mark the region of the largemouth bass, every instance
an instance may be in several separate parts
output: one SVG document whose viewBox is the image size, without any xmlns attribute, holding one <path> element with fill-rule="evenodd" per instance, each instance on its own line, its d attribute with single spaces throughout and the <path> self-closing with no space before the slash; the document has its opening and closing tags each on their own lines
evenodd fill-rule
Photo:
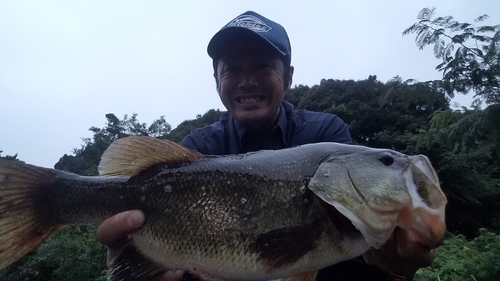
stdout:
<svg viewBox="0 0 500 281">
<path fill-rule="evenodd" d="M 66 225 L 78 223 L 100 223 L 106 218 L 124 210 L 141 209 L 147 218 L 144 226 L 132 235 L 134 248 L 127 249 L 111 263 L 108 280 L 145 280 L 165 270 L 180 269 L 204 279 L 219 280 L 266 280 L 291 277 L 297 280 L 312 280 L 319 269 L 361 255 L 372 247 L 378 248 L 386 242 L 396 227 L 409 230 L 417 240 L 430 247 L 435 247 L 445 235 L 444 211 L 446 199 L 441 190 L 436 173 L 425 156 L 409 156 L 393 151 L 333 143 L 320 143 L 274 151 L 262 151 L 238 155 L 218 156 L 205 156 L 174 143 L 146 137 L 130 137 L 116 140 L 102 156 L 98 177 L 85 177 L 56 170 L 38 167 L 14 161 L 0 160 L 0 268 L 4 268 L 38 246 L 45 239 Z"/>
</svg>

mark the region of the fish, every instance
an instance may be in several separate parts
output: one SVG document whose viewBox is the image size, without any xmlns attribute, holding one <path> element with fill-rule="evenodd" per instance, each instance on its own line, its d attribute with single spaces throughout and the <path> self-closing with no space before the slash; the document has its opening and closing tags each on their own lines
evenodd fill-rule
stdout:
<svg viewBox="0 0 500 281">
<path fill-rule="evenodd" d="M 447 200 L 441 189 L 437 175 L 428 158 L 422 155 L 409 156 L 392 150 L 328 142 L 311 144 L 279 150 L 265 150 L 241 154 L 219 156 L 205 155 L 172 142 L 149 137 L 132 136 L 115 140 L 103 154 L 98 168 L 100 176 L 83 176 L 9 160 L 0 160 L 0 269 L 8 266 L 38 246 L 47 238 L 67 225 L 82 223 L 99 224 L 109 217 L 125 210 L 138 209 L 144 212 L 146 219 L 143 227 L 131 235 L 133 242 L 109 264 L 108 280 L 143 281 L 168 270 L 183 270 L 203 280 L 314 280 L 319 269 L 359 256 L 371 249 L 383 246 L 397 227 L 407 230 L 422 244 L 435 248 L 443 239 L 446 231 L 444 212 Z"/>
</svg>

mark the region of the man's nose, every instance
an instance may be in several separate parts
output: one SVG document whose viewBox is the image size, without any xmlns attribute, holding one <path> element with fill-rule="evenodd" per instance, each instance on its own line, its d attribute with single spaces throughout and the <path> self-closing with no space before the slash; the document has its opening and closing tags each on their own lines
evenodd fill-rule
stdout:
<svg viewBox="0 0 500 281">
<path fill-rule="evenodd" d="M 238 87 L 244 89 L 257 87 L 258 86 L 258 82 L 256 78 L 252 73 L 247 71 L 241 74 L 239 83 Z"/>
</svg>

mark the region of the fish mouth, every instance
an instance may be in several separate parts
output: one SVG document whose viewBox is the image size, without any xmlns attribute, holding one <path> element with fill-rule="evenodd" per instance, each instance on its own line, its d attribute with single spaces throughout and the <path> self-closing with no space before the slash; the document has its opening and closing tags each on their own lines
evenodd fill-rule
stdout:
<svg viewBox="0 0 500 281">
<path fill-rule="evenodd" d="M 354 225 L 350 219 L 349 219 L 345 216 L 333 206 L 328 204 L 327 204 L 329 208 L 328 209 L 327 213 L 328 217 L 335 227 L 338 233 L 341 237 L 341 238 L 348 237 L 356 235 L 357 236 L 362 234 Z"/>
<path fill-rule="evenodd" d="M 249 96 L 239 97 L 235 99 L 238 103 L 244 105 L 249 104 L 253 104 L 261 102 L 265 99 L 265 96 L 259 95 L 257 96 Z"/>
<path fill-rule="evenodd" d="M 328 214 L 329 218 L 335 226 L 338 234 L 344 238 L 349 237 L 362 237 L 371 247 L 380 248 L 387 240 L 392 232 L 393 227 L 387 225 L 385 222 L 391 219 L 395 221 L 392 217 L 395 213 L 390 210 L 387 211 L 374 209 L 366 203 L 366 199 L 353 178 L 349 170 L 347 173 L 347 177 L 351 184 L 352 189 L 357 198 L 355 203 L 349 202 L 344 202 L 342 203 L 332 198 L 325 202 L 330 208 Z M 357 206 L 358 204 L 364 206 L 362 207 L 365 211 L 364 216 L 360 216 L 359 211 L 353 211 L 353 206 L 351 205 Z"/>
</svg>

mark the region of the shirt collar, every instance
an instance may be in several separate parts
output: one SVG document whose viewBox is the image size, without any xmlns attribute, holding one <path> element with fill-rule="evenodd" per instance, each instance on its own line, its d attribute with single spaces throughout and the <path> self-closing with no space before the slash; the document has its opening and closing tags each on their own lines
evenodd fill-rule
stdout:
<svg viewBox="0 0 500 281">
<path fill-rule="evenodd" d="M 278 129 L 281 130 L 281 140 L 286 146 L 286 137 L 287 119 L 285 110 L 282 103 L 280 106 L 277 124 L 276 125 L 274 129 Z M 242 139 L 248 129 L 231 116 L 231 118 L 235 127 L 238 137 L 240 148 L 242 147 Z"/>
</svg>

